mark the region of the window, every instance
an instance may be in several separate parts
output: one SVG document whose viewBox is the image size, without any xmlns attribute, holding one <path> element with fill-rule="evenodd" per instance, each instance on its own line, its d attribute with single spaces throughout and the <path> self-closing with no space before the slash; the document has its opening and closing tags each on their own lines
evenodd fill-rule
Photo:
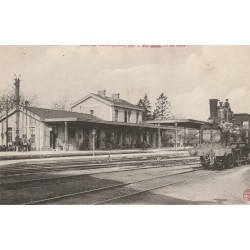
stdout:
<svg viewBox="0 0 250 250">
<path fill-rule="evenodd" d="M 128 122 L 130 122 L 131 115 L 131 111 L 129 111 L 128 114 Z"/>
<path fill-rule="evenodd" d="M 127 111 L 124 111 L 124 122 L 126 122 L 128 121 L 127 118 L 128 120 L 127 115 Z"/>
<path fill-rule="evenodd" d="M 209 142 L 211 139 L 211 130 L 204 130 L 202 135 L 203 141 Z"/>
<path fill-rule="evenodd" d="M 118 120 L 119 111 L 117 110 L 115 110 L 115 121 L 119 121 Z"/>
<path fill-rule="evenodd" d="M 31 143 L 35 143 L 35 127 L 31 127 Z"/>
<path fill-rule="evenodd" d="M 8 127 L 8 133 L 7 134 L 8 138 L 8 142 L 12 142 L 12 127 Z"/>
<path fill-rule="evenodd" d="M 204 130 L 202 136 L 204 142 L 220 142 L 221 138 L 221 135 L 220 130 L 214 130 L 206 129 L 208 130 Z"/>
<path fill-rule="evenodd" d="M 139 112 L 136 112 L 136 123 L 139 123 Z"/>
</svg>

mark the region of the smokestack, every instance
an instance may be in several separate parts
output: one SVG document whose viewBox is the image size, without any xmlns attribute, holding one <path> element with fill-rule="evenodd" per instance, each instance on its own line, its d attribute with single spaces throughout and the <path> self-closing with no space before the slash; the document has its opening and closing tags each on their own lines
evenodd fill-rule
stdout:
<svg viewBox="0 0 250 250">
<path fill-rule="evenodd" d="M 112 94 L 112 99 L 119 99 L 120 94 L 118 93 L 114 94 Z"/>
<path fill-rule="evenodd" d="M 106 95 L 106 90 L 101 90 L 97 92 L 98 95 L 103 96 L 105 97 Z"/>
<path fill-rule="evenodd" d="M 211 99 L 209 100 L 210 104 L 210 117 L 217 117 L 218 115 L 218 101 L 220 100 L 216 99 Z"/>
</svg>

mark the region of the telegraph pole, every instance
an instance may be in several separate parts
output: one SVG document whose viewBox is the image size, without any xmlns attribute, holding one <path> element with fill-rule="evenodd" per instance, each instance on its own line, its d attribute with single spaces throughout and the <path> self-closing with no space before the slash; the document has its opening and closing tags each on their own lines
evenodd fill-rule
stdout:
<svg viewBox="0 0 250 250">
<path fill-rule="evenodd" d="M 19 135 L 19 128 L 20 112 L 19 108 L 20 104 L 20 78 L 18 78 L 22 75 L 18 75 L 20 76 L 18 77 L 15 75 L 16 78 L 14 79 L 15 81 L 14 85 L 15 87 L 15 99 L 16 115 L 16 138 L 17 150 L 18 152 L 19 140 L 20 136 Z"/>
<path fill-rule="evenodd" d="M 25 139 L 27 140 L 28 139 L 27 130 L 28 125 L 28 121 L 27 117 L 28 117 L 27 111 L 27 107 L 29 103 L 26 99 L 25 104 L 25 116 L 26 114 L 25 119 Z"/>
<path fill-rule="evenodd" d="M 7 97 L 6 104 L 6 147 L 8 147 L 8 107 L 9 109 L 8 104 L 8 99 Z"/>
</svg>

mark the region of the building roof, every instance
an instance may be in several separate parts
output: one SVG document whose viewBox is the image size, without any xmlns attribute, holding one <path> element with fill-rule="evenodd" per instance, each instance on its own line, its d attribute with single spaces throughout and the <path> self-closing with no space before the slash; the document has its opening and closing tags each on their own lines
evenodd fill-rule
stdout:
<svg viewBox="0 0 250 250">
<path fill-rule="evenodd" d="M 96 94 L 92 94 L 100 98 L 109 102 L 113 105 L 116 106 L 128 108 L 139 110 L 143 110 L 142 108 L 136 105 L 130 103 L 124 100 L 119 98 L 115 98 L 115 99 L 111 97 L 104 96 Z"/>
<path fill-rule="evenodd" d="M 48 109 L 44 108 L 30 107 L 26 107 L 28 111 L 29 111 L 45 120 L 48 119 L 60 119 L 71 118 L 75 118 L 75 120 L 80 119 L 82 119 L 88 121 L 102 121 L 102 120 L 93 115 L 82 113 L 68 111 L 60 110 Z"/>
<path fill-rule="evenodd" d="M 48 123 L 53 122 L 63 122 L 67 121 L 78 122 L 85 122 L 99 124 L 103 124 L 114 126 L 119 126 L 143 128 L 160 129 L 173 129 L 169 127 L 168 128 L 163 124 L 141 124 L 131 123 L 121 122 L 111 121 L 107 121 L 100 119 L 93 115 L 88 114 L 69 111 L 57 110 L 44 108 L 32 107 L 26 106 L 28 107 L 25 107 L 27 110 L 35 115 L 39 116 L 45 123 L 48 122 Z M 14 113 L 15 113 L 15 109 L 14 109 L 8 114 L 10 115 Z M 0 118 L 2 119 L 2 120 L 6 118 L 6 116 L 4 116 Z"/>
<path fill-rule="evenodd" d="M 173 119 L 169 120 L 157 120 L 147 121 L 148 124 L 158 124 L 168 126 L 175 126 L 176 123 L 178 127 L 190 128 L 199 129 L 200 129 L 203 124 L 205 124 L 205 121 L 202 121 L 190 119 Z"/>
<path fill-rule="evenodd" d="M 102 101 L 108 105 L 113 106 L 121 107 L 131 109 L 142 111 L 143 110 L 142 108 L 138 106 L 128 102 L 122 99 L 118 98 L 114 98 L 97 94 L 92 93 L 79 100 L 71 105 L 72 108 L 76 106 L 86 100 L 90 97 L 92 97 L 101 101 Z"/>
<path fill-rule="evenodd" d="M 57 110 L 42 108 L 31 107 L 27 107 L 27 110 L 40 117 L 46 122 L 55 122 L 70 121 L 87 122 L 99 124 L 113 125 L 116 126 L 123 126 L 145 128 L 166 128 L 162 126 L 156 126 L 153 124 L 140 124 L 130 123 L 111 121 L 105 121 L 98 118 L 92 115 L 88 114 L 81 113 L 68 111 Z"/>
</svg>

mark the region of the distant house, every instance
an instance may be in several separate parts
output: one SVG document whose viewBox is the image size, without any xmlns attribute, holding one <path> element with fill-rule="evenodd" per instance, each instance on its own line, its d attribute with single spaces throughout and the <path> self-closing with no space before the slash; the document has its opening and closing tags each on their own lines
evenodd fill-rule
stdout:
<svg viewBox="0 0 250 250">
<path fill-rule="evenodd" d="M 114 94 L 110 97 L 106 96 L 106 90 L 102 90 L 95 94 L 92 93 L 79 100 L 71 105 L 71 111 L 82 113 L 91 114 L 103 120 L 109 121 L 113 121 L 129 123 L 134 123 L 138 124 L 142 123 L 142 113 L 143 109 L 140 107 L 130 103 L 120 98 L 120 94 Z"/>
</svg>

